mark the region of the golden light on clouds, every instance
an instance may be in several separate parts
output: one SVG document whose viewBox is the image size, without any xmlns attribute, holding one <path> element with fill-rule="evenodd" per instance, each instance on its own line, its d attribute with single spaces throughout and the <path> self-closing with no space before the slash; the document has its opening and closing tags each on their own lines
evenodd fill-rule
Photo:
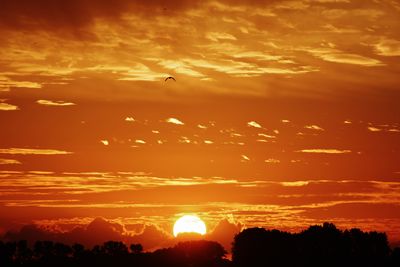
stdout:
<svg viewBox="0 0 400 267">
<path fill-rule="evenodd" d="M 37 100 L 36 102 L 41 105 L 54 106 L 74 106 L 75 104 L 76 103 L 61 101 L 44 100 Z"/>
<path fill-rule="evenodd" d="M 0 111 L 11 111 L 20 109 L 18 108 L 19 107 L 8 103 L 3 102 L 3 100 L 0 100 Z"/>
<path fill-rule="evenodd" d="M 49 149 L 44 149 L 24 148 L 10 148 L 4 149 L 6 148 L 1 148 L 0 150 L 0 154 L 9 154 L 13 155 L 17 154 L 24 155 L 59 155 L 72 154 L 72 152 L 65 151 L 61 150 Z"/>
<path fill-rule="evenodd" d="M 347 150 L 331 149 L 303 149 L 295 152 L 310 153 L 314 153 L 331 154 L 342 154 L 349 153 L 353 152 L 351 150 Z"/>
<path fill-rule="evenodd" d="M 178 119 L 174 118 L 169 118 L 165 120 L 167 121 L 165 122 L 178 125 L 184 125 L 184 123 Z"/>
<path fill-rule="evenodd" d="M 4 159 L 0 158 L 0 165 L 13 164 L 21 164 L 21 162 L 17 160 L 13 159 Z"/>
</svg>

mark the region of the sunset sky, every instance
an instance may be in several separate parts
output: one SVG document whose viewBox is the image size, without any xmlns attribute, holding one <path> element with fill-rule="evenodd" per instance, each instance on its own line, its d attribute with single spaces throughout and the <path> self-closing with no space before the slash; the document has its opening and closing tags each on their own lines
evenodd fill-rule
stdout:
<svg viewBox="0 0 400 267">
<path fill-rule="evenodd" d="M 244 227 L 258 226 L 294 231 L 329 220 L 340 228 L 351 227 L 387 232 L 392 243 L 400 240 L 400 3 L 396 0 L 350 0 L 238 1 L 157 0 L 139 1 L 117 0 L 1 0 L 0 8 L 0 235 L 31 236 L 62 235 L 71 239 L 103 232 L 105 238 L 137 238 L 148 249 L 159 247 L 172 238 L 172 225 L 183 214 L 197 214 L 207 225 L 210 237 L 228 244 L 230 235 Z"/>
</svg>

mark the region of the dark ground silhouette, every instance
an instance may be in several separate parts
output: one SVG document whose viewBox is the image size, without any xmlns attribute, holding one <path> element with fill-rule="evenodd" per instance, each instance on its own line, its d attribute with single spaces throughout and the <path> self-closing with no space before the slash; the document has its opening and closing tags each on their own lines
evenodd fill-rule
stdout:
<svg viewBox="0 0 400 267">
<path fill-rule="evenodd" d="M 246 229 L 237 235 L 234 240 L 232 252 L 234 266 L 242 267 L 247 266 L 257 267 L 258 266 L 266 266 L 327 267 L 339 267 L 356 266 L 371 267 L 400 266 L 400 260 L 399 258 L 400 248 L 390 249 L 387 238 L 386 233 L 370 232 L 364 232 L 358 229 L 354 229 L 342 231 L 336 228 L 334 224 L 329 223 L 325 223 L 321 226 L 310 226 L 307 230 L 293 234 L 276 230 L 268 230 L 261 228 L 254 228 Z"/>
<path fill-rule="evenodd" d="M 109 241 L 89 249 L 80 244 L 69 245 L 48 241 L 37 241 L 30 247 L 27 241 L 9 242 L 0 241 L 0 266 L 4 267 L 25 266 L 39 267 L 56 266 L 62 267 L 99 266 L 134 266 L 153 267 L 157 266 L 172 267 L 224 267 L 228 266 L 241 267 L 273 266 L 288 267 L 298 266 L 319 267 L 345 267 L 350 266 L 375 267 L 400 267 L 400 248 L 390 249 L 385 233 L 371 232 L 364 232 L 358 229 L 340 231 L 332 224 L 326 223 L 321 226 L 311 226 L 306 230 L 299 233 L 290 233 L 277 230 L 268 230 L 261 228 L 249 228 L 236 235 L 232 247 L 232 262 L 225 258 L 227 253 L 219 243 L 211 241 L 199 240 L 181 242 L 170 248 L 160 249 L 153 252 L 144 252 L 141 244 L 132 244 L 128 246 L 122 242 Z"/>
</svg>

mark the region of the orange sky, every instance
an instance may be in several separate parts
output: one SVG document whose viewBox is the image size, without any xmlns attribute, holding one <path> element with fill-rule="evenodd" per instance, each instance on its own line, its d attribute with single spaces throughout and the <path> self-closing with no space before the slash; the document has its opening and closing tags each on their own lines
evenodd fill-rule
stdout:
<svg viewBox="0 0 400 267">
<path fill-rule="evenodd" d="M 400 4 L 394 0 L 194 1 L 137 1 L 75 0 L 63 1 L 41 0 L 12 0 L 0 2 L 0 234 L 27 224 L 51 225 L 58 229 L 69 229 L 73 226 L 86 224 L 98 216 L 122 225 L 129 231 L 141 225 L 154 225 L 170 234 L 174 220 L 181 214 L 196 212 L 212 229 L 220 222 L 221 228 L 260 226 L 291 230 L 303 229 L 310 224 L 331 221 L 342 227 L 357 227 L 387 231 L 391 240 L 400 240 L 400 91 Z M 168 76 L 176 77 L 176 81 L 163 81 Z"/>
</svg>

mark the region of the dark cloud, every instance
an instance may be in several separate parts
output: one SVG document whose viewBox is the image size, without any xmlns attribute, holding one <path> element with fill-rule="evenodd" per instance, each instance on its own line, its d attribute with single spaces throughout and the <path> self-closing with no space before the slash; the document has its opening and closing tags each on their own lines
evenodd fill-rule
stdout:
<svg viewBox="0 0 400 267">
<path fill-rule="evenodd" d="M 127 13 L 139 14 L 144 13 L 148 15 L 164 14 L 166 15 L 177 12 L 188 7 L 193 7 L 197 1 L 188 1 L 184 0 L 172 1 L 153 0 L 144 2 L 139 1 L 119 0 L 112 1 L 104 0 L 73 0 L 63 1 L 41 0 L 34 1 L 26 0 L 6 0 L 0 2 L 0 27 L 15 30 L 24 30 L 24 31 L 37 29 L 44 30 L 63 30 L 67 29 L 76 31 L 89 25 L 97 18 L 107 19 L 111 21 L 115 20 L 117 21 L 122 14 Z"/>
<path fill-rule="evenodd" d="M 226 250 L 229 251 L 231 250 L 231 246 L 234 236 L 239 233 L 242 229 L 243 225 L 239 223 L 233 223 L 226 219 L 222 219 L 216 226 L 208 235 L 207 238 L 213 241 L 216 241 L 223 245 Z"/>
<path fill-rule="evenodd" d="M 3 239 L 6 240 L 26 240 L 31 244 L 38 240 L 48 240 L 66 243 L 67 244 L 80 243 L 89 248 L 97 244 L 101 244 L 109 240 L 118 241 L 122 241 L 128 244 L 135 243 L 141 243 L 145 249 L 150 250 L 154 248 L 162 246 L 167 243 L 170 237 L 163 231 L 155 226 L 146 226 L 143 228 L 143 232 L 135 235 L 127 231 L 123 225 L 111 222 L 101 218 L 96 218 L 86 226 L 80 226 L 75 228 L 70 231 L 63 232 L 55 228 L 43 227 L 39 225 L 32 224 L 23 226 L 19 231 L 9 231 L 4 234 Z"/>
<path fill-rule="evenodd" d="M 134 233 L 127 231 L 124 225 L 108 221 L 102 218 L 97 218 L 85 226 L 80 226 L 68 231 L 59 231 L 56 224 L 54 227 L 46 227 L 34 224 L 25 225 L 18 231 L 7 231 L 1 239 L 8 241 L 26 240 L 31 244 L 38 240 L 47 240 L 69 244 L 80 243 L 90 248 L 97 244 L 101 244 L 107 241 L 121 241 L 127 244 L 138 243 L 142 244 L 145 250 L 154 250 L 160 248 L 172 246 L 181 240 L 175 239 L 168 233 L 154 225 L 142 225 L 142 232 L 138 233 Z M 219 242 L 228 250 L 230 250 L 232 241 L 234 237 L 242 228 L 241 224 L 232 223 L 225 219 L 219 222 L 215 228 L 210 233 L 205 236 L 206 239 Z"/>
<path fill-rule="evenodd" d="M 172 236 L 167 233 L 163 230 L 154 225 L 146 225 L 143 230 L 142 233 L 132 236 L 133 237 L 129 240 L 133 241 L 130 243 L 140 243 L 145 249 L 152 250 L 162 247 L 167 247 L 171 245 L 173 243 Z"/>
</svg>

